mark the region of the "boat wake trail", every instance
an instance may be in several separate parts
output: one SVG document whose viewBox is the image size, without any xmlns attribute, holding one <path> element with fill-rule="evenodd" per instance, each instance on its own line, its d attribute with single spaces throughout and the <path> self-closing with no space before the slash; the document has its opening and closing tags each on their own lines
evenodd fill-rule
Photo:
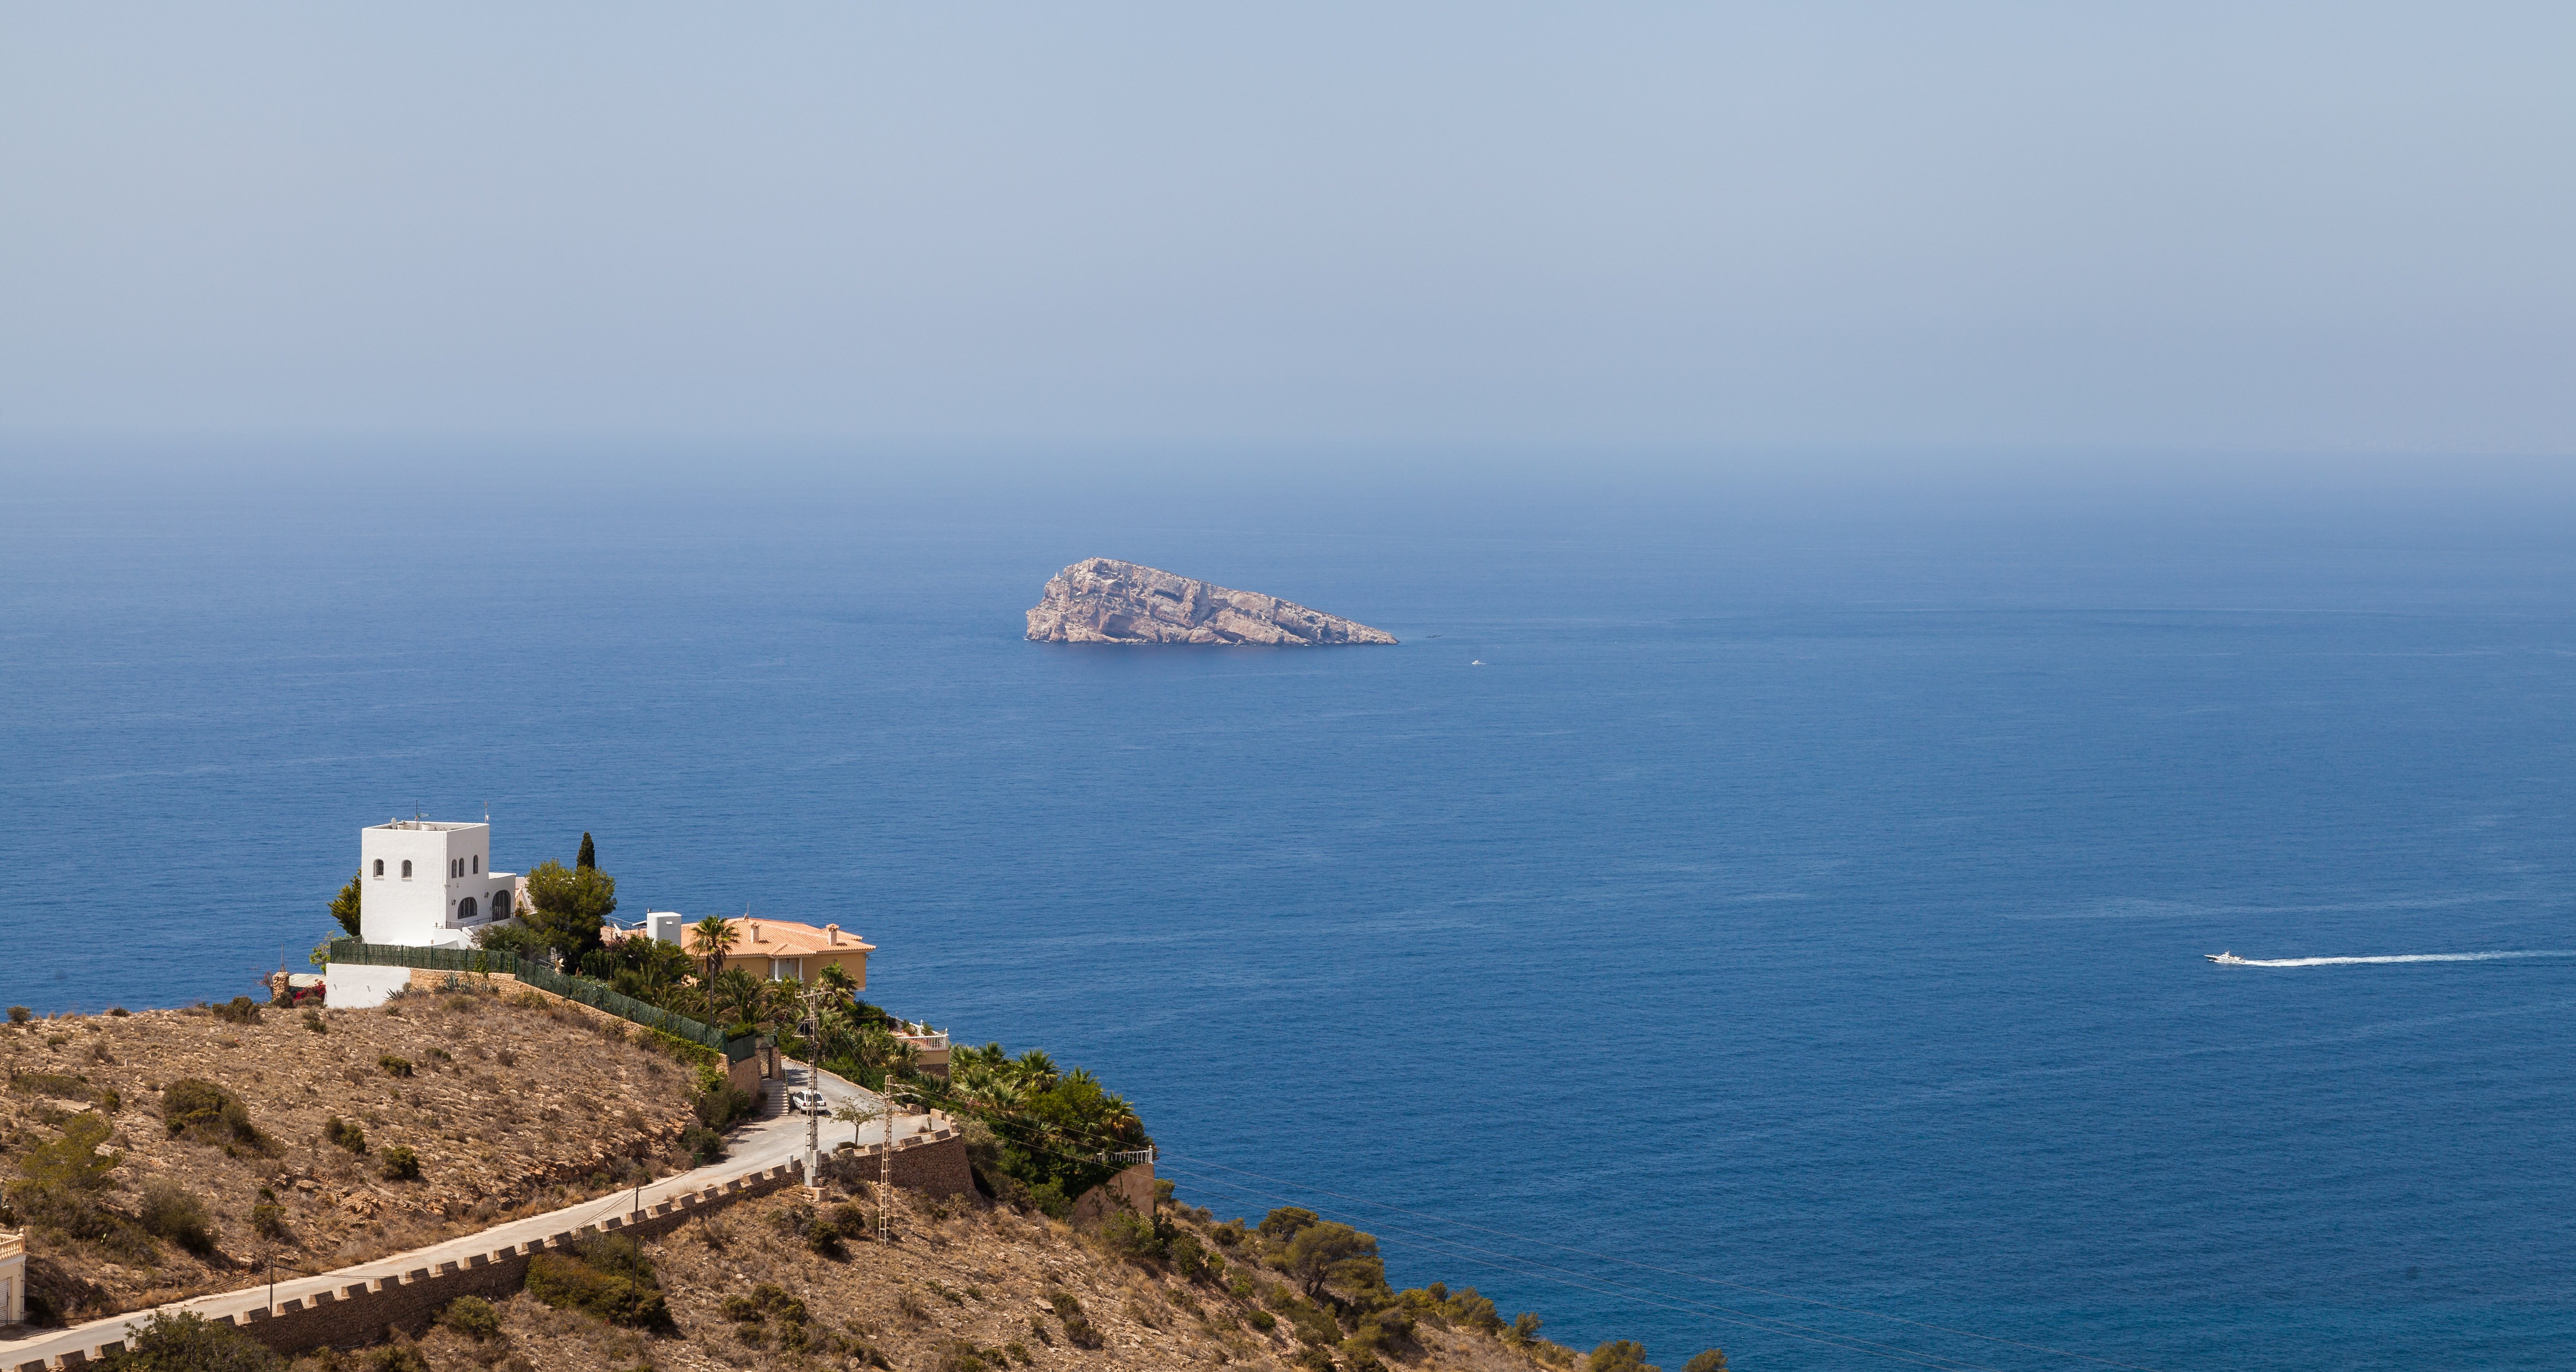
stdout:
<svg viewBox="0 0 2576 1372">
<path fill-rule="evenodd" d="M 2561 958 L 2576 957 L 2576 950 L 2535 950 L 2366 956 L 2318 957 L 2283 959 L 2236 959 L 2228 965 L 2274 968 L 2420 963 L 2465 962 L 2496 960 Z"/>
</svg>

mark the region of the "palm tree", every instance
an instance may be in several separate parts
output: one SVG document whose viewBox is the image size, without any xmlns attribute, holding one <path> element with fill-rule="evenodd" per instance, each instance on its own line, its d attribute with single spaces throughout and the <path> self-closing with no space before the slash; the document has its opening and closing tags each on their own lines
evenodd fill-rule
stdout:
<svg viewBox="0 0 2576 1372">
<path fill-rule="evenodd" d="M 734 1012 L 737 1022 L 756 1023 L 767 995 L 767 984 L 744 968 L 731 968 L 718 973 L 709 989 L 711 1005 Z"/>
<path fill-rule="evenodd" d="M 737 940 L 738 933 L 727 920 L 718 916 L 710 916 L 691 926 L 699 955 L 707 961 L 705 980 L 711 985 L 717 977 L 726 955 Z"/>
<path fill-rule="evenodd" d="M 1014 1061 L 1014 1068 L 1021 1078 L 1041 1087 L 1053 1084 L 1058 1076 L 1058 1070 L 1050 1055 L 1042 1050 L 1033 1048 L 1024 1052 Z"/>
<path fill-rule="evenodd" d="M 838 962 L 824 966 L 816 978 L 816 982 L 840 998 L 850 999 L 858 988 L 855 980 Z"/>
<path fill-rule="evenodd" d="M 1128 1102 L 1122 1097 L 1110 1095 L 1104 1104 L 1100 1117 L 1100 1125 L 1116 1138 L 1131 1141 L 1142 1137 L 1141 1122 Z"/>
</svg>

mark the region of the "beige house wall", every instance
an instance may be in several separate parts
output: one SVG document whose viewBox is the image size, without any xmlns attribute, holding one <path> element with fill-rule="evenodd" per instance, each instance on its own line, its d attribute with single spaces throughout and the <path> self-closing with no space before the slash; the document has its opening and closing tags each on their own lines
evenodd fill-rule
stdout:
<svg viewBox="0 0 2576 1372">
<path fill-rule="evenodd" d="M 866 988 L 867 953 L 857 948 L 820 950 L 798 957 L 780 957 L 758 945 L 738 945 L 727 952 L 718 972 L 740 968 L 766 981 L 781 972 L 795 980 L 804 981 L 820 976 L 824 967 L 838 964 L 859 989 Z M 789 964 L 774 970 L 773 963 Z"/>
</svg>

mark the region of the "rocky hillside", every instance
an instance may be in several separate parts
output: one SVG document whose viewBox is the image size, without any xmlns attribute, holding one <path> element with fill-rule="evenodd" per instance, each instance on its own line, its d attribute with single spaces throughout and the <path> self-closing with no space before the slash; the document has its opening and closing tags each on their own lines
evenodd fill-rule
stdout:
<svg viewBox="0 0 2576 1372">
<path fill-rule="evenodd" d="M 863 1184 L 814 1207 L 792 1192 L 747 1202 L 639 1247 L 634 1260 L 604 1256 L 600 1266 L 659 1286 L 659 1312 L 633 1301 L 594 1302 L 610 1319 L 583 1309 L 582 1283 L 546 1282 L 486 1310 L 470 1305 L 414 1341 L 354 1354 L 305 1355 L 302 1371 L 409 1367 L 406 1350 L 436 1372 L 629 1372 L 633 1369 L 896 1369 L 900 1372 L 1006 1372 L 1010 1369 L 1241 1368 L 1269 1372 L 1372 1372 L 1391 1367 L 1428 1372 L 1538 1372 L 1542 1353 L 1561 1366 L 1574 1361 L 1563 1348 L 1521 1339 L 1472 1293 L 1401 1292 L 1368 1318 L 1334 1292 L 1310 1302 L 1279 1266 L 1289 1247 L 1181 1207 L 1163 1207 L 1159 1237 L 1139 1226 L 1081 1234 L 1041 1215 L 977 1201 L 935 1203 L 898 1192 L 892 1247 L 868 1239 L 876 1207 Z"/>
<path fill-rule="evenodd" d="M 600 1021 L 523 991 L 515 1002 L 489 991 L 399 997 L 381 1009 L 304 1012 L 248 1006 L 43 1019 L 0 1027 L 9 1090 L 0 1100 L 0 1147 L 12 1160 L 4 1222 L 28 1226 L 31 1292 L 55 1319 L 75 1320 L 246 1284 L 273 1252 L 282 1269 L 328 1269 L 480 1228 L 497 1217 L 540 1212 L 686 1165 L 676 1148 L 691 1119 L 692 1069 Z"/>
<path fill-rule="evenodd" d="M 1070 565 L 1046 583 L 1041 602 L 1026 613 L 1028 640 L 1089 643 L 1307 646 L 1397 643 L 1394 637 L 1380 630 L 1261 593 L 1235 590 L 1123 561 L 1096 557 Z"/>
</svg>

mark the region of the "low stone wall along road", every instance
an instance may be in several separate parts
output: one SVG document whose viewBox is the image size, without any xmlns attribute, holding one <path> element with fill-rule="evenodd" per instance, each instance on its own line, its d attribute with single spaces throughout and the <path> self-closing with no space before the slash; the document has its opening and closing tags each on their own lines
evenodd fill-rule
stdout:
<svg viewBox="0 0 2576 1372">
<path fill-rule="evenodd" d="M 161 1306 L 228 1320 L 281 1353 L 330 1343 L 348 1347 L 380 1338 L 388 1325 L 416 1326 L 457 1295 L 501 1295 L 515 1289 L 533 1252 L 567 1245 L 585 1232 L 660 1233 L 714 1206 L 799 1182 L 808 1121 L 783 1109 L 789 1087 L 818 1087 L 833 1106 L 848 1102 L 875 1111 L 879 1097 L 839 1077 L 791 1063 L 786 1080 L 768 1083 L 759 1117 L 733 1131 L 727 1160 L 616 1194 L 318 1276 L 301 1276 L 268 1284 Z M 894 1168 L 896 1184 L 944 1193 L 969 1185 L 961 1136 L 953 1120 L 933 1114 L 895 1117 Z M 139 1324 L 152 1312 L 140 1310 L 0 1344 L 0 1371 L 27 1372 L 82 1366 L 121 1346 L 128 1324 Z M 884 1136 L 882 1122 L 857 1125 L 860 1175 L 873 1181 Z M 825 1118 L 820 1121 L 823 1151 L 851 1141 L 854 1126 Z"/>
</svg>

